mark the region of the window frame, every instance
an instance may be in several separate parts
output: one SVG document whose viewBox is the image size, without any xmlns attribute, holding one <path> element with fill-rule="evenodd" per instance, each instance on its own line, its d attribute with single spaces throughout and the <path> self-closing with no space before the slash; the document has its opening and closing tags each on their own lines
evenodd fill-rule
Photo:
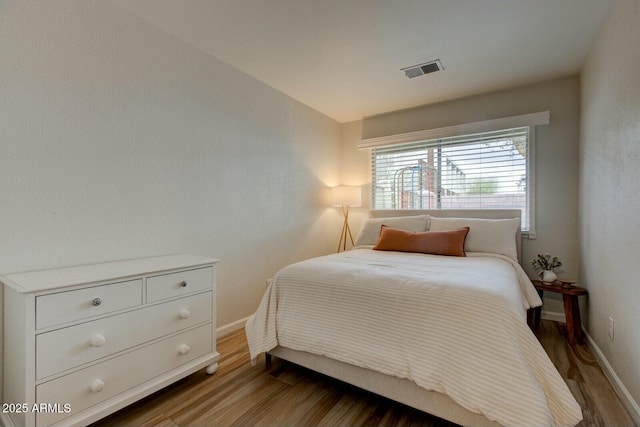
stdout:
<svg viewBox="0 0 640 427">
<path fill-rule="evenodd" d="M 464 124 L 432 129 L 360 140 L 357 145 L 357 149 L 368 149 L 413 143 L 430 140 L 497 131 L 520 127 L 529 127 L 527 166 L 527 183 L 529 214 L 529 230 L 522 231 L 522 235 L 531 239 L 536 239 L 535 226 L 536 222 L 535 207 L 535 162 L 536 126 L 550 124 L 550 115 L 549 111 L 540 112 Z M 371 181 L 371 190 L 373 197 L 374 185 Z M 370 164 L 370 174 L 374 164 Z"/>
</svg>

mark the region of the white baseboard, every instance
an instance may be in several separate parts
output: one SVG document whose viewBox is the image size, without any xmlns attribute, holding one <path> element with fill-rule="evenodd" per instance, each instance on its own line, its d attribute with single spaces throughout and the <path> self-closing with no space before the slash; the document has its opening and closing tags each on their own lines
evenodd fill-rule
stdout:
<svg viewBox="0 0 640 427">
<path fill-rule="evenodd" d="M 585 331 L 587 342 L 595 358 L 623 404 L 633 419 L 636 425 L 640 425 L 640 407 L 636 401 L 635 401 L 606 358 L 596 343 L 589 334 Z"/>
<path fill-rule="evenodd" d="M 250 316 L 246 317 L 236 321 L 217 328 L 216 331 L 216 335 L 218 338 L 223 337 L 232 333 L 240 329 L 244 328 L 247 321 Z"/>
<path fill-rule="evenodd" d="M 541 315 L 541 319 L 550 320 L 555 321 L 561 323 L 566 323 L 565 313 L 561 312 L 551 312 L 543 310 L 542 309 Z"/>
<path fill-rule="evenodd" d="M 588 344 L 597 362 L 614 389 L 619 398 L 633 419 L 636 424 L 640 426 L 640 406 L 633 398 L 616 373 L 600 349 L 592 338 L 583 327 Z M 554 312 L 548 312 L 543 310 L 541 314 L 542 319 L 550 320 L 562 323 L 566 323 L 565 317 L 564 313 Z"/>
</svg>

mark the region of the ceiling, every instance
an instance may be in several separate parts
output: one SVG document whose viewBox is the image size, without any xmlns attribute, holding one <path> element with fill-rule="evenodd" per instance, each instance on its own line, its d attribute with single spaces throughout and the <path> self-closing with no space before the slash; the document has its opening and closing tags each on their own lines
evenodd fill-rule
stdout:
<svg viewBox="0 0 640 427">
<path fill-rule="evenodd" d="M 243 0 L 109 0 L 135 15 L 340 122 L 346 122 L 377 114 L 578 73 L 615 0 Z M 400 69 L 440 58 L 444 71 L 410 79 Z"/>
</svg>

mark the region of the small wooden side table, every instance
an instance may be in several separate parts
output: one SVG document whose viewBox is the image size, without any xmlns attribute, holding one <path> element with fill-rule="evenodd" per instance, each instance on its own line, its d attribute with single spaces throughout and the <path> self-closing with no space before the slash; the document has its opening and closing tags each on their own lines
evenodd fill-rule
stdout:
<svg viewBox="0 0 640 427">
<path fill-rule="evenodd" d="M 587 295 L 588 291 L 580 286 L 562 287 L 560 283 L 556 282 L 552 284 L 546 284 L 538 280 L 531 280 L 541 299 L 545 291 L 562 294 L 564 306 L 569 345 L 576 344 L 576 339 L 583 340 L 584 334 L 581 325 L 581 321 L 578 300 L 578 296 Z M 528 320 L 530 325 L 535 328 L 539 327 L 541 311 L 541 307 L 537 307 L 529 311 L 528 316 Z"/>
</svg>

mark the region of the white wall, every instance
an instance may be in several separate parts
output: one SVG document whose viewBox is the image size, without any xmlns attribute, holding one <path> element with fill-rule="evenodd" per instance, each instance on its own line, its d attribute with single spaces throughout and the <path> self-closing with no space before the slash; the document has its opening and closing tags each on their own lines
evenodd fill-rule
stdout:
<svg viewBox="0 0 640 427">
<path fill-rule="evenodd" d="M 523 240 L 523 257 L 525 266 L 532 278 L 535 274 L 527 262 L 538 253 L 551 253 L 560 257 L 565 265 L 559 270 L 561 277 L 578 279 L 579 266 L 577 237 L 578 167 L 579 79 L 574 76 L 425 106 L 366 118 L 362 121 L 342 125 L 347 129 L 362 129 L 359 137 L 356 131 L 343 132 L 343 157 L 351 157 L 352 168 L 357 169 L 360 176 L 365 176 L 370 184 L 370 150 L 356 150 L 356 143 L 358 138 L 370 138 L 449 126 L 548 110 L 551 114 L 551 125 L 538 127 L 536 132 L 536 224 L 537 240 Z M 561 300 L 554 295 L 545 295 L 545 310 L 554 313 L 563 313 Z M 366 192 L 372 191 L 368 185 Z M 352 170 L 351 175 L 358 175 Z"/>
<path fill-rule="evenodd" d="M 288 262 L 334 251 L 341 220 L 336 210 L 326 207 L 322 198 L 325 187 L 338 184 L 341 128 L 338 123 L 155 28 L 108 2 L 75 0 L 0 1 L 0 241 L 0 273 L 4 273 L 181 252 L 221 257 L 219 276 L 218 325 L 225 325 L 253 313 L 263 292 L 265 280 Z"/>
<path fill-rule="evenodd" d="M 580 235 L 581 279 L 590 292 L 589 301 L 588 331 L 634 400 L 636 422 L 640 422 L 640 333 L 638 327 L 640 323 L 640 264 L 638 257 L 640 242 L 640 55 L 640 0 L 618 0 L 582 71 L 581 112 L 580 179 Z M 608 336 L 608 319 L 610 315 L 615 321 L 615 332 L 613 341 Z"/>
</svg>

